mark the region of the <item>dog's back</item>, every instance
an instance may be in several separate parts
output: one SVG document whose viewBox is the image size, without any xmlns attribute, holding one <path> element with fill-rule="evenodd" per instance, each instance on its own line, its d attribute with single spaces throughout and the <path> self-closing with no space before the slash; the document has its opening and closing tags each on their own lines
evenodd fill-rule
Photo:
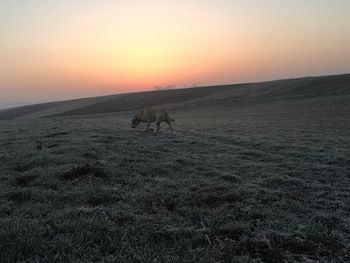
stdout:
<svg viewBox="0 0 350 263">
<path fill-rule="evenodd" d="M 156 121 L 160 121 L 171 122 L 175 120 L 171 118 L 170 117 L 169 112 L 164 108 L 162 107 L 158 107 L 160 108 L 153 108 L 147 109 L 152 116 L 155 116 Z"/>
<path fill-rule="evenodd" d="M 155 107 L 153 108 L 147 108 L 141 111 L 140 114 L 140 119 L 142 119 L 142 121 L 146 122 L 150 121 L 151 122 L 163 122 L 163 121 L 167 122 L 171 122 L 176 121 L 170 117 L 169 113 L 165 108 L 161 107 Z"/>
</svg>

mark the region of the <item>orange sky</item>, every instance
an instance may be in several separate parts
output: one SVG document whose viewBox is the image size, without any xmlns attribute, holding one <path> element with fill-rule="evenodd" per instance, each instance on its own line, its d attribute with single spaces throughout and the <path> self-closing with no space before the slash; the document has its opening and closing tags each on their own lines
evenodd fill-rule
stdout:
<svg viewBox="0 0 350 263">
<path fill-rule="evenodd" d="M 107 0 L 95 1 L 91 0 L 53 1 L 36 0 L 16 1 L 0 1 L 0 102 L 54 100 L 151 89 L 157 86 L 175 85 L 181 87 L 194 84 L 205 85 L 255 81 L 298 76 L 331 74 L 350 72 L 350 20 L 348 16 L 350 1 L 340 0 L 331 1 L 321 0 L 300 1 L 254 0 L 246 1 L 210 0 L 148 1 L 125 0 L 117 1 Z"/>
</svg>

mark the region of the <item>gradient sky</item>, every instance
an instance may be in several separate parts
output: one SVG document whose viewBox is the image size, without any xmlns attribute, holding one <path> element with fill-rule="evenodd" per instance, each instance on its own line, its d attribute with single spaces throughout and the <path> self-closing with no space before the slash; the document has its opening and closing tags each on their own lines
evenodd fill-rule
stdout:
<svg viewBox="0 0 350 263">
<path fill-rule="evenodd" d="M 0 103 L 16 101 L 30 102 L 55 100 L 151 89 L 157 86 L 175 85 L 181 87 L 194 84 L 203 85 L 256 81 L 299 76 L 333 74 L 350 72 L 350 1 L 346 0 L 206 0 L 178 0 L 174 1 L 160 0 L 59 0 L 0 0 Z"/>
</svg>

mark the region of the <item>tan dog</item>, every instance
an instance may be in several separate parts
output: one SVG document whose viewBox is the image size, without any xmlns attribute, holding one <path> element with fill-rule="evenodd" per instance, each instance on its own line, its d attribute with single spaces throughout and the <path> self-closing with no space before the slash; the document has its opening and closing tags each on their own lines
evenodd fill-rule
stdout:
<svg viewBox="0 0 350 263">
<path fill-rule="evenodd" d="M 156 134 L 157 133 L 158 133 L 160 129 L 160 126 L 161 122 L 166 122 L 169 126 L 171 130 L 171 134 L 173 135 L 173 130 L 171 124 L 171 122 L 175 121 L 174 119 L 170 118 L 168 111 L 164 108 L 147 108 L 149 109 L 144 109 L 138 112 L 133 118 L 131 124 L 131 128 L 135 128 L 142 122 L 143 122 L 147 123 L 147 127 L 145 131 L 146 132 L 148 131 L 152 122 L 156 122 L 157 128 Z"/>
</svg>

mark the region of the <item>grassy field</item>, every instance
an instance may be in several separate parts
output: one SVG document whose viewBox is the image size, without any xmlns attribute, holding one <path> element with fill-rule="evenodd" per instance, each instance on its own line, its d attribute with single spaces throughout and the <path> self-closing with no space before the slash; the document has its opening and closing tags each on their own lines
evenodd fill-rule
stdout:
<svg viewBox="0 0 350 263">
<path fill-rule="evenodd" d="M 229 99 L 172 107 L 171 114 L 175 119 L 176 136 L 172 137 L 164 123 L 160 134 L 144 133 L 142 127 L 135 130 L 130 129 L 131 112 L 71 116 L 26 120 L 9 120 L 0 122 L 0 262 L 268 262 L 350 262 L 350 96 L 335 95 L 284 100 L 264 100 L 247 103 L 234 103 Z"/>
</svg>

